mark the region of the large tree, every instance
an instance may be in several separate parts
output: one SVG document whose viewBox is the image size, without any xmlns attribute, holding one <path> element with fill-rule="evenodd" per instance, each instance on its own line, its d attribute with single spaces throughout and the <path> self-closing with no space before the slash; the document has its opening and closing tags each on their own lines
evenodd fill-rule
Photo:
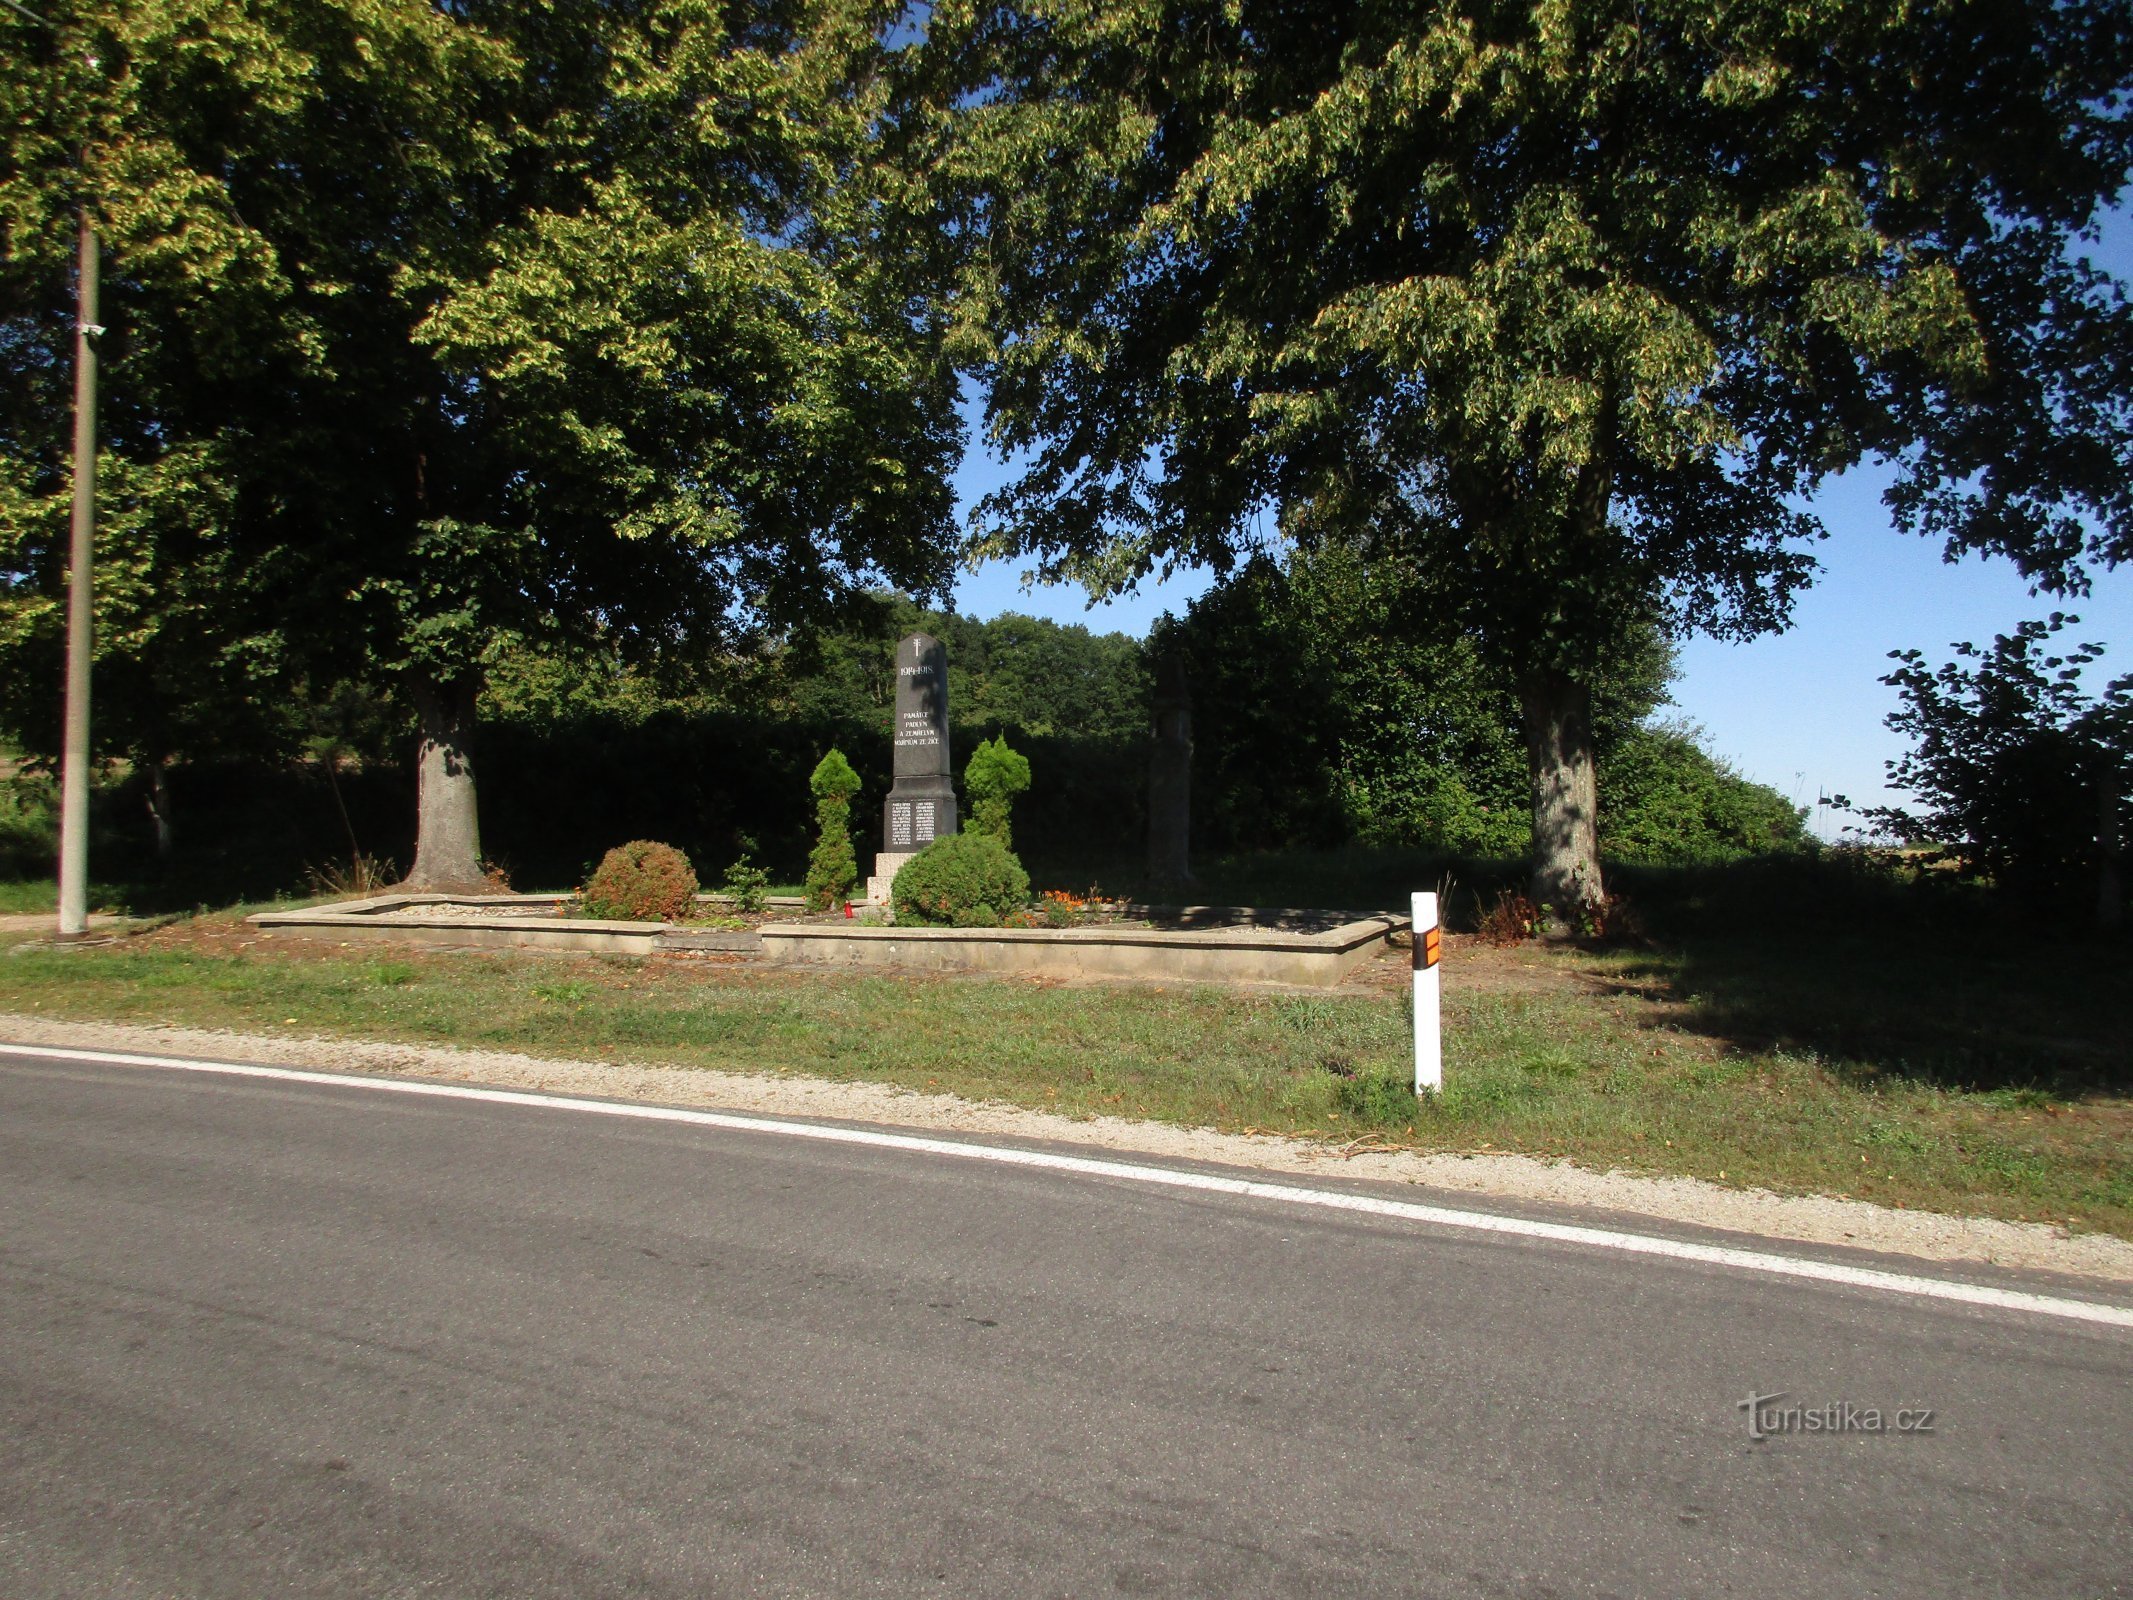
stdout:
<svg viewBox="0 0 2133 1600">
<path fill-rule="evenodd" d="M 1536 898 L 1561 910 L 1600 896 L 1590 703 L 1594 669 L 1650 618 L 1736 636 L 1782 626 L 1820 530 L 1801 500 L 1829 475 L 1872 457 L 1894 465 L 1897 519 L 1956 550 L 1998 551 L 2045 588 L 2079 589 L 2086 566 L 2133 552 L 2133 322 L 2118 284 L 2080 254 L 2128 174 L 2133 29 L 2124 5 L 2070 0 L 1075 0 L 945 0 L 931 13 L 932 119 L 917 136 L 966 257 L 962 351 L 988 378 L 989 432 L 1028 466 L 988 504 L 983 547 L 1110 591 L 1175 562 L 1226 566 L 1267 531 L 1364 537 L 1419 577 L 1412 631 L 1462 630 L 1519 683 L 1530 781 Z"/>
<path fill-rule="evenodd" d="M 936 328 L 899 247 L 905 212 L 880 162 L 884 7 L 867 0 L 454 0 L 54 0 L 34 48 L 9 56 L 0 214 L 7 241 L 0 365 L 10 460 L 0 487 L 0 645 L 50 632 L 65 481 L 57 348 L 70 209 L 85 198 L 107 239 L 113 512 L 171 537 L 144 550 L 137 608 L 201 607 L 200 649 L 235 672 L 299 671 L 389 682 L 420 716 L 417 883 L 462 884 L 480 871 L 470 744 L 484 662 L 511 637 L 667 658 L 732 648 L 737 635 L 817 614 L 873 581 L 934 590 L 945 581 L 956 426 Z M 223 576 L 206 594 L 155 581 L 205 551 Z"/>
</svg>

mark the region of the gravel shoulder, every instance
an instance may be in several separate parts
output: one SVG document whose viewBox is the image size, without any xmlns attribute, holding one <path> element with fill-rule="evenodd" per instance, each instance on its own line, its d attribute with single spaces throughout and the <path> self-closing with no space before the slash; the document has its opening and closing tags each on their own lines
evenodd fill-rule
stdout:
<svg viewBox="0 0 2133 1600">
<path fill-rule="evenodd" d="M 1688 1178 L 1635 1175 L 1513 1155 L 1359 1151 L 1274 1135 L 1232 1134 L 1115 1117 L 1077 1118 L 880 1085 L 690 1068 L 552 1060 L 516 1053 L 180 1028 L 73 1022 L 0 1012 L 0 1036 L 11 1042 L 180 1056 L 483 1084 L 556 1093 L 1063 1142 L 1166 1159 L 1206 1162 L 1287 1174 L 1403 1183 L 1479 1196 L 1591 1208 L 1802 1243 L 1862 1249 L 1949 1263 L 1972 1263 L 2133 1283 L 2133 1244 L 2105 1234 L 2075 1234 L 2050 1226 L 1893 1209 L 1861 1201 L 1733 1188 Z"/>
</svg>

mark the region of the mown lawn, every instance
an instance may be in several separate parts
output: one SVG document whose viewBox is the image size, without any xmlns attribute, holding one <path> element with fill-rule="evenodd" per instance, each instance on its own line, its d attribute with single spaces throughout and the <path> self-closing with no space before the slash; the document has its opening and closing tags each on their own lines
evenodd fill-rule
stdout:
<svg viewBox="0 0 2133 1600">
<path fill-rule="evenodd" d="M 2127 995 L 2122 951 L 2000 952 L 1987 967 L 1894 989 L 1839 938 L 1756 958 L 1757 930 L 1609 952 L 1494 951 L 1455 936 L 1446 961 L 1446 1093 L 1421 1103 L 1406 1091 L 1410 1039 L 1404 966 L 1390 961 L 1367 982 L 1324 994 L 1167 987 L 1071 987 L 1031 981 L 802 973 L 674 959 L 624 960 L 344 947 L 260 935 L 229 914 L 187 920 L 115 945 L 62 952 L 19 945 L 0 959 L 0 1011 L 501 1048 L 561 1057 L 862 1079 L 1084 1115 L 1103 1113 L 1431 1149 L 1514 1151 L 1791 1191 L 1847 1194 L 1907 1206 L 2039 1220 L 2133 1237 L 2133 1107 L 2124 1090 Z"/>
</svg>

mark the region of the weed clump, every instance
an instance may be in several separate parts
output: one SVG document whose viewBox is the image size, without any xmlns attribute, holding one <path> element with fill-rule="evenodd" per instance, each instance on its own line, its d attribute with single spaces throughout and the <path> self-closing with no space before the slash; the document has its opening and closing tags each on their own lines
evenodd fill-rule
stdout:
<svg viewBox="0 0 2133 1600">
<path fill-rule="evenodd" d="M 582 909 L 590 916 L 609 919 L 679 921 L 691 914 L 700 883 L 686 855 L 668 844 L 637 839 L 608 851 L 579 894 Z"/>
<path fill-rule="evenodd" d="M 893 882 L 892 897 L 897 922 L 923 925 L 963 927 L 998 927 L 1028 904 L 1030 879 L 1015 855 L 994 836 L 959 832 L 938 838 L 899 869 Z"/>
<path fill-rule="evenodd" d="M 1371 1065 L 1335 1073 L 1333 1092 L 1335 1103 L 1345 1112 L 1368 1125 L 1393 1126 L 1414 1121 L 1419 1100 L 1413 1085 L 1412 1069 L 1383 1065 Z"/>
<path fill-rule="evenodd" d="M 313 895 L 328 895 L 338 898 L 367 898 L 378 894 L 401 880 L 398 869 L 392 861 L 357 851 L 345 866 L 337 862 L 306 868 L 307 887 Z"/>
</svg>

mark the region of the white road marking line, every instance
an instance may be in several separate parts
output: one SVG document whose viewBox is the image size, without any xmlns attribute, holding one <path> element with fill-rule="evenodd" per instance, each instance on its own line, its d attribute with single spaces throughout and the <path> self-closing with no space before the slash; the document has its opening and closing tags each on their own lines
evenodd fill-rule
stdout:
<svg viewBox="0 0 2133 1600">
<path fill-rule="evenodd" d="M 1047 1152 L 720 1112 L 360 1075 L 58 1047 L 0 1044 L 0 1055 L 224 1075 L 587 1113 L 632 1119 L 682 1123 L 1057 1171 L 1396 1218 L 1435 1226 L 1563 1243 L 2116 1326 L 2133 1328 L 2133 1308 L 1722 1246 L 1183 1170 Z"/>
</svg>

